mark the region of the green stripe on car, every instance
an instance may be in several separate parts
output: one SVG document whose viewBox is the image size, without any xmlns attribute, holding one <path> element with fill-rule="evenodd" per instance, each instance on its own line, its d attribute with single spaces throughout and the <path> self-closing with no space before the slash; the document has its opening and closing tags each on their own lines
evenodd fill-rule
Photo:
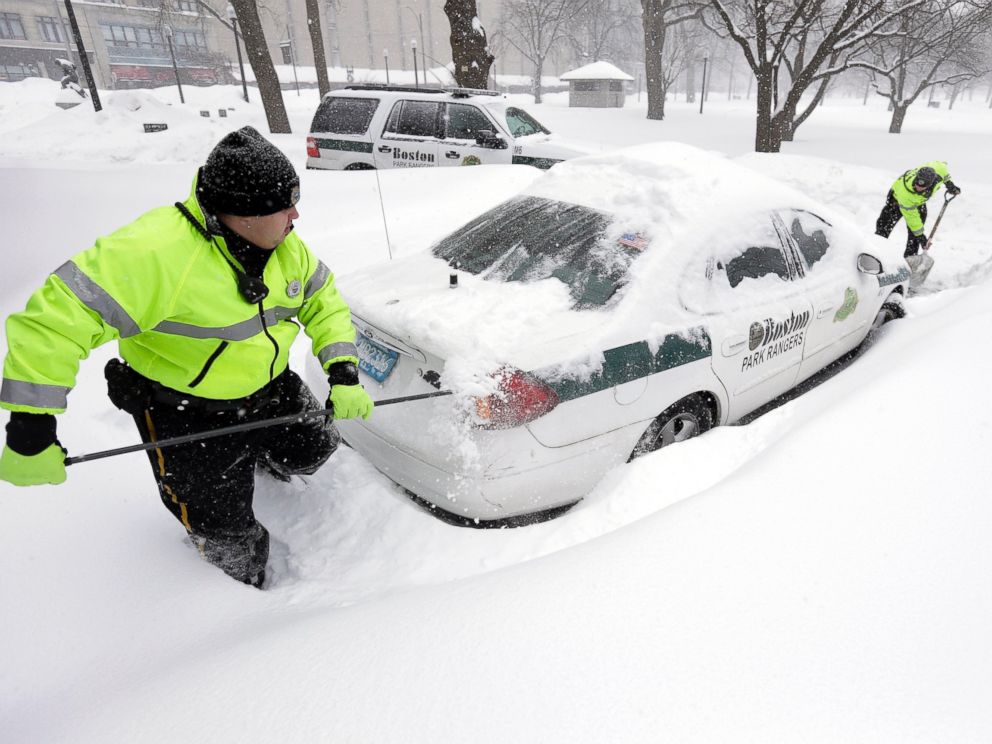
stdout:
<svg viewBox="0 0 992 744">
<path fill-rule="evenodd" d="M 603 351 L 604 362 L 601 370 L 588 377 L 562 376 L 559 369 L 554 367 L 537 370 L 531 374 L 541 379 L 555 391 L 563 402 L 598 392 L 692 362 L 712 357 L 711 341 L 703 328 L 698 328 L 687 334 L 669 334 L 662 341 L 657 350 L 652 352 L 650 345 L 645 340 Z"/>
<path fill-rule="evenodd" d="M 339 150 L 342 151 L 355 152 L 372 153 L 373 149 L 372 143 L 368 142 L 316 138 L 316 144 L 319 149 Z"/>
<path fill-rule="evenodd" d="M 529 165 L 541 169 L 549 169 L 556 164 L 563 161 L 560 159 L 542 158 L 517 155 L 512 156 L 512 164 L 518 164 Z"/>
</svg>

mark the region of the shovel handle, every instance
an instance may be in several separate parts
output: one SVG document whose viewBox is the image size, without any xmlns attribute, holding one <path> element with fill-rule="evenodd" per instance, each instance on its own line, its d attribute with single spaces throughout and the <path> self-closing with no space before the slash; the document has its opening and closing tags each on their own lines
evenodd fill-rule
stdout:
<svg viewBox="0 0 992 744">
<path fill-rule="evenodd" d="M 166 439 L 64 458 L 65 465 L 70 466 L 79 463 L 140 451 L 163 448 L 185 443 L 282 424 L 294 423 L 324 417 L 333 417 L 333 409 L 329 408 L 286 415 L 274 418 L 234 425 L 213 430 L 174 437 Z M 375 401 L 376 406 L 390 405 L 450 395 L 454 392 L 450 390 L 442 390 L 434 392 L 399 397 Z"/>
</svg>

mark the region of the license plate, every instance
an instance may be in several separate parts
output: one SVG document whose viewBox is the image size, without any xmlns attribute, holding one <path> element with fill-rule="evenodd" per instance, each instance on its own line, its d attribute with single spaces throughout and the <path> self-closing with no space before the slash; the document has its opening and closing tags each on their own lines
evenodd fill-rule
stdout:
<svg viewBox="0 0 992 744">
<path fill-rule="evenodd" d="M 386 348 L 374 342 L 362 333 L 358 331 L 356 339 L 356 344 L 358 351 L 360 370 L 380 383 L 386 380 L 395 366 L 398 356 L 397 352 Z"/>
</svg>

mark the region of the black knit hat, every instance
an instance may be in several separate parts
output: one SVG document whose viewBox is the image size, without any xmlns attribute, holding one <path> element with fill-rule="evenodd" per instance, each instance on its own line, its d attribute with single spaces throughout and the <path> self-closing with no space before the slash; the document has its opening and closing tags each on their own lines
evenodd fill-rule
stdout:
<svg viewBox="0 0 992 744">
<path fill-rule="evenodd" d="M 919 168 L 914 179 L 913 185 L 918 188 L 929 189 L 933 188 L 940 180 L 939 174 L 932 168 L 927 166 Z"/>
<path fill-rule="evenodd" d="M 299 199 L 299 178 L 292 164 L 285 155 L 250 126 L 246 126 L 225 136 L 213 149 L 199 173 L 197 192 L 203 206 L 208 212 L 245 216 L 267 215 L 292 207 Z"/>
</svg>

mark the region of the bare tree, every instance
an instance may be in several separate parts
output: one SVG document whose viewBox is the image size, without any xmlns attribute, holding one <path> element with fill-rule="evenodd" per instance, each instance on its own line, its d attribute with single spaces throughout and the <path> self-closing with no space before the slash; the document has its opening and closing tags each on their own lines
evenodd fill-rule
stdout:
<svg viewBox="0 0 992 744">
<path fill-rule="evenodd" d="M 659 120 L 664 118 L 665 97 L 668 89 L 677 76 L 672 74 L 670 67 L 666 70 L 666 61 L 670 63 L 678 58 L 685 65 L 685 48 L 683 44 L 679 55 L 666 54 L 665 48 L 670 28 L 689 20 L 700 17 L 704 6 L 692 0 L 642 0 L 642 18 L 644 37 L 646 87 L 648 98 L 647 118 Z M 688 39 L 684 34 L 680 40 L 684 42 Z"/>
<path fill-rule="evenodd" d="M 902 17 L 896 34 L 871 40 L 869 47 L 874 56 L 873 61 L 858 61 L 855 65 L 869 70 L 873 74 L 876 92 L 889 100 L 892 112 L 889 133 L 900 133 L 909 108 L 923 92 L 942 85 L 956 86 L 963 82 L 981 77 L 989 72 L 988 58 L 983 52 L 992 16 L 992 3 L 969 0 L 932 0 L 927 5 L 913 9 Z"/>
<path fill-rule="evenodd" d="M 451 30 L 450 39 L 455 78 L 459 86 L 470 88 L 487 89 L 490 68 L 495 58 L 488 48 L 486 33 L 478 17 L 476 0 L 445 0 L 444 11 L 448 18 Z"/>
<path fill-rule="evenodd" d="M 796 128 L 797 110 L 802 97 L 813 84 L 849 68 L 855 56 L 872 37 L 889 32 L 893 24 L 907 11 L 925 4 L 928 0 L 897 0 L 896 6 L 887 9 L 884 0 L 794 0 L 790 2 L 775 0 L 709 0 L 713 13 L 713 28 L 738 44 L 757 82 L 755 150 L 759 152 L 779 152 L 782 141 L 792 136 Z"/>
<path fill-rule="evenodd" d="M 230 0 L 236 11 L 239 29 L 245 44 L 248 59 L 257 83 L 271 133 L 290 133 L 291 129 L 284 105 L 280 84 L 270 55 L 255 0 Z"/>
<path fill-rule="evenodd" d="M 627 70 L 633 69 L 633 64 L 642 60 L 639 38 L 639 0 L 591 0 L 582 10 L 574 14 L 567 21 L 564 32 L 565 39 L 571 52 L 572 61 L 577 65 L 603 60 L 607 60 Z"/>
<path fill-rule="evenodd" d="M 322 29 L 319 8 L 319 0 L 306 0 L 307 23 L 313 51 L 314 62 L 317 76 L 319 94 L 322 98 L 330 89 L 325 55 Z"/>
<path fill-rule="evenodd" d="M 506 0 L 503 5 L 502 27 L 508 43 L 515 48 L 534 65 L 533 90 L 536 103 L 541 103 L 543 70 L 545 62 L 554 49 L 566 38 L 567 23 L 570 18 L 583 12 L 590 0 Z"/>
</svg>

